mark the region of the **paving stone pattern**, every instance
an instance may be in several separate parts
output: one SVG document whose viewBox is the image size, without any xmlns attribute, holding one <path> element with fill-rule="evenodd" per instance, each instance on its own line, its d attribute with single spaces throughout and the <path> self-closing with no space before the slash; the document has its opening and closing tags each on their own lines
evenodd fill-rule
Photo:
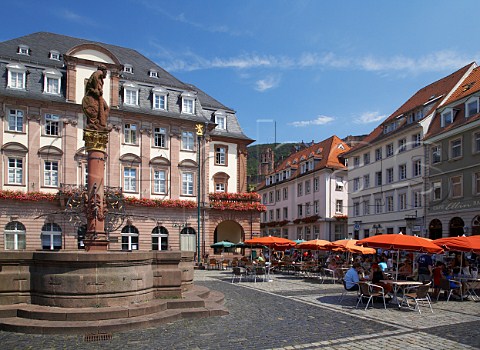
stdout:
<svg viewBox="0 0 480 350">
<path fill-rule="evenodd" d="M 362 308 L 355 309 L 356 296 L 350 293 L 339 303 L 339 298 L 343 289 L 342 285 L 329 283 L 321 284 L 317 281 L 305 280 L 299 276 L 272 275 L 272 282 L 259 282 L 243 281 L 232 285 L 229 271 L 195 271 L 195 283 L 224 293 L 227 306 L 230 312 L 228 316 L 200 319 L 185 320 L 152 328 L 113 334 L 112 340 L 85 343 L 83 337 L 77 336 L 43 335 L 29 335 L 0 332 L 1 349 L 172 349 L 293 349 L 428 349 L 480 349 L 480 303 L 472 302 L 442 301 L 433 304 L 434 314 L 424 307 L 422 314 L 411 310 L 400 310 L 390 302 L 386 311 L 379 302 L 366 311 Z"/>
</svg>

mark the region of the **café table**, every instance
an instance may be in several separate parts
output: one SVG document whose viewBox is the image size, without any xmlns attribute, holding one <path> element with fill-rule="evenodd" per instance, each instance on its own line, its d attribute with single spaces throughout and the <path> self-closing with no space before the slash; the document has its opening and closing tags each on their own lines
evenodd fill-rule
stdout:
<svg viewBox="0 0 480 350">
<path fill-rule="evenodd" d="M 398 304 L 399 309 L 402 305 L 403 304 L 399 302 L 398 297 L 398 293 L 401 289 L 402 293 L 402 297 L 405 293 L 405 290 L 412 287 L 418 286 L 424 284 L 421 282 L 416 281 L 400 280 L 381 280 L 380 282 L 387 284 L 391 284 L 393 287 L 393 297 L 392 301 Z"/>
</svg>

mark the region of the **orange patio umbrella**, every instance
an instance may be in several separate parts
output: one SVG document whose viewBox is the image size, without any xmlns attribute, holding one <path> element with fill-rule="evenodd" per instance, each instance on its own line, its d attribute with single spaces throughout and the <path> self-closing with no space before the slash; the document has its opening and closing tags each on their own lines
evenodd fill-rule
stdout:
<svg viewBox="0 0 480 350">
<path fill-rule="evenodd" d="M 357 245 L 358 240 L 352 239 L 345 239 L 341 240 L 338 240 L 331 243 L 327 246 L 327 249 L 330 249 L 334 251 L 340 251 L 361 254 L 376 254 L 376 250 L 372 248 L 368 248 Z"/>
<path fill-rule="evenodd" d="M 284 238 L 272 236 L 268 236 L 264 237 L 257 237 L 247 240 L 243 242 L 248 245 L 251 244 L 258 244 L 266 246 L 270 248 L 279 249 L 286 249 L 292 247 L 293 247 L 297 244 L 294 241 Z"/>
<path fill-rule="evenodd" d="M 314 240 L 306 241 L 301 243 L 297 245 L 297 248 L 301 249 L 312 250 L 327 250 L 330 249 L 325 246 L 331 244 L 331 242 L 326 240 L 322 240 L 316 239 Z"/>
<path fill-rule="evenodd" d="M 434 240 L 433 243 L 449 251 L 468 252 L 480 253 L 480 236 L 468 236 L 470 237 L 463 236 L 458 237 L 447 237 Z"/>
<path fill-rule="evenodd" d="M 443 252 L 443 249 L 428 239 L 416 236 L 407 235 L 401 234 L 383 234 L 369 237 L 357 241 L 357 245 L 363 245 L 364 247 L 379 248 L 387 250 L 396 250 L 413 251 L 431 253 L 439 253 Z"/>
</svg>

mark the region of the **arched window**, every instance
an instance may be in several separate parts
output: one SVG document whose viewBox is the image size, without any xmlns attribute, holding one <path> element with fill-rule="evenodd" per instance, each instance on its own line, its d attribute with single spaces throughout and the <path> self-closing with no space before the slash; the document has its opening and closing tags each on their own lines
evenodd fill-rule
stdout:
<svg viewBox="0 0 480 350">
<path fill-rule="evenodd" d="M 181 230 L 180 235 L 180 246 L 181 250 L 186 251 L 196 251 L 196 231 L 191 227 L 186 227 Z"/>
<path fill-rule="evenodd" d="M 165 227 L 161 226 L 156 226 L 152 231 L 152 250 L 156 251 L 157 250 L 168 250 L 168 231 Z"/>
<path fill-rule="evenodd" d="M 21 222 L 15 221 L 10 221 L 5 227 L 5 250 L 19 250 L 26 249 L 26 231 L 25 227 Z"/>
<path fill-rule="evenodd" d="M 122 250 L 125 251 L 139 250 L 138 244 L 139 240 L 139 232 L 137 228 L 132 225 L 128 225 L 123 228 L 121 232 L 122 240 Z"/>
<path fill-rule="evenodd" d="M 85 249 L 84 241 L 86 236 L 87 226 L 88 225 L 83 225 L 79 227 L 78 228 L 77 233 L 77 237 L 78 249 Z"/>
<path fill-rule="evenodd" d="M 480 235 L 480 215 L 477 215 L 477 216 L 473 218 L 472 223 L 472 235 Z"/>
<path fill-rule="evenodd" d="M 459 217 L 454 217 L 450 220 L 449 227 L 449 233 L 450 237 L 454 237 L 461 236 L 464 234 L 464 220 Z"/>
<path fill-rule="evenodd" d="M 429 227 L 429 238 L 431 239 L 435 239 L 442 238 L 442 224 L 440 220 L 438 219 L 434 219 L 430 222 Z"/>
<path fill-rule="evenodd" d="M 54 223 L 47 223 L 42 226 L 41 235 L 42 249 L 47 250 L 55 250 L 62 249 L 62 232 L 61 228 L 58 224 Z"/>
</svg>

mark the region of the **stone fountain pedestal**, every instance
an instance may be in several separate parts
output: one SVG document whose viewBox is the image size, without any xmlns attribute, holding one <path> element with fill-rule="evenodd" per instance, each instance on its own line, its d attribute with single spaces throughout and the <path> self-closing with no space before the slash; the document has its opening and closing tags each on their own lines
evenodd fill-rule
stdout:
<svg viewBox="0 0 480 350">
<path fill-rule="evenodd" d="M 3 252 L 0 258 L 0 329 L 28 333 L 67 333 L 74 334 L 97 333 L 108 333 L 134 328 L 151 326 L 185 317 L 205 317 L 229 314 L 223 305 L 223 294 L 193 285 L 193 253 L 176 251 L 158 252 L 40 252 Z"/>
</svg>

